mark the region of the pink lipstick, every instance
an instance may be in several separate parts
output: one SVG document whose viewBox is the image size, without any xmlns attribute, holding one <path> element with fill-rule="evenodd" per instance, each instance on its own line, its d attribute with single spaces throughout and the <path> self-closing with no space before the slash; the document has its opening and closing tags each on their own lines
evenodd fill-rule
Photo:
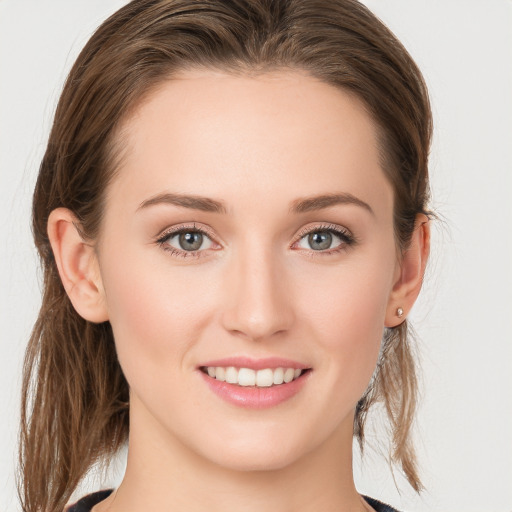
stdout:
<svg viewBox="0 0 512 512">
<path fill-rule="evenodd" d="M 267 408 L 279 405 L 297 394 L 306 383 L 311 372 L 311 368 L 303 364 L 287 359 L 271 357 L 273 358 L 254 359 L 246 357 L 233 357 L 207 361 L 197 368 L 202 378 L 211 391 L 227 402 L 240 407 L 258 409 Z"/>
</svg>

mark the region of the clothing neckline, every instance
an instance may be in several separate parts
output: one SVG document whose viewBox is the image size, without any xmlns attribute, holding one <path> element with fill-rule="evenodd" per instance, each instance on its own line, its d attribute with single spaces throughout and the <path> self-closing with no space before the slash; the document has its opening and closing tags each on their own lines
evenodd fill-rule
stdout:
<svg viewBox="0 0 512 512">
<path fill-rule="evenodd" d="M 90 512 L 93 507 L 105 499 L 113 493 L 114 489 L 105 489 L 87 495 L 65 509 L 65 512 Z M 377 512 L 398 512 L 397 510 L 382 502 L 364 495 L 362 495 L 365 501 Z"/>
</svg>

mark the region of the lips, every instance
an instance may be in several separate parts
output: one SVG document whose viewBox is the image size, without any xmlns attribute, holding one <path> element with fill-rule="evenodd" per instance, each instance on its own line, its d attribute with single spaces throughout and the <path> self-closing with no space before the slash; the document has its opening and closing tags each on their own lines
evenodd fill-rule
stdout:
<svg viewBox="0 0 512 512">
<path fill-rule="evenodd" d="M 309 368 L 308 366 L 293 360 L 284 358 L 274 357 L 255 359 L 247 357 L 243 357 L 232 357 L 208 361 L 201 364 L 200 367 L 225 367 L 248 368 L 255 370 L 259 370 L 268 368 L 275 369 L 280 367 L 285 368 L 291 368 L 304 370 Z"/>
<path fill-rule="evenodd" d="M 305 365 L 288 359 L 276 358 L 253 359 L 244 357 L 234 357 L 205 362 L 198 368 L 202 377 L 211 391 L 224 400 L 232 404 L 247 408 L 265 408 L 275 406 L 289 399 L 300 391 L 308 379 L 311 369 Z"/>
</svg>

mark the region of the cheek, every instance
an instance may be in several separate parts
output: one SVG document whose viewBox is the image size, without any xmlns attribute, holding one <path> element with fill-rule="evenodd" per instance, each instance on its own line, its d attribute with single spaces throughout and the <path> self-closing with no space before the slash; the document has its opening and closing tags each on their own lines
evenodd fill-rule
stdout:
<svg viewBox="0 0 512 512">
<path fill-rule="evenodd" d="M 161 263 L 157 264 L 135 251 L 132 256 L 126 251 L 123 259 L 117 259 L 109 256 L 109 260 L 104 262 L 102 271 L 108 310 L 120 361 L 125 366 L 131 365 L 133 360 L 140 369 L 144 363 L 157 362 L 166 368 L 181 366 L 187 363 L 184 359 L 188 348 L 194 344 L 211 315 L 213 300 L 207 287 L 201 288 L 201 276 L 187 277 L 186 272 Z"/>
<path fill-rule="evenodd" d="M 301 283 L 302 290 L 295 295 L 302 297 L 303 318 L 310 318 L 305 328 L 311 330 L 310 336 L 315 336 L 325 353 L 331 355 L 324 363 L 329 374 L 334 390 L 353 390 L 352 400 L 357 401 L 366 388 L 376 366 L 383 334 L 386 309 L 391 288 L 394 260 L 390 257 L 387 262 L 378 259 L 366 259 L 364 265 L 341 265 L 322 279 L 317 276 L 316 282 L 305 280 Z M 318 285 L 323 282 L 323 286 Z"/>
</svg>

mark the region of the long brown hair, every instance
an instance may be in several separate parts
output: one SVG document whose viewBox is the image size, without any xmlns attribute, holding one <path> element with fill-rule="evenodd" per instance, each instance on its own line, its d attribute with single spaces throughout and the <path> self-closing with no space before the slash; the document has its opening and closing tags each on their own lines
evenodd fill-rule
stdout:
<svg viewBox="0 0 512 512">
<path fill-rule="evenodd" d="M 131 110 L 160 83 L 182 69 L 204 67 L 240 73 L 256 73 L 285 68 L 304 70 L 322 81 L 351 92 L 362 100 L 379 130 L 382 167 L 393 187 L 395 234 L 398 250 L 406 250 L 413 231 L 417 214 L 426 212 L 428 197 L 427 162 L 432 130 L 428 95 L 420 71 L 399 41 L 367 8 L 354 0 L 134 0 L 101 24 L 80 54 L 65 83 L 37 181 L 33 202 L 33 233 L 44 271 L 43 302 L 27 348 L 24 366 L 21 417 L 19 494 L 24 512 L 60 512 L 91 465 L 114 455 L 128 437 L 128 386 L 119 365 L 109 322 L 95 324 L 82 319 L 74 310 L 62 286 L 47 235 L 47 223 L 50 212 L 57 207 L 68 207 L 76 216 L 84 235 L 94 239 L 100 231 L 105 190 L 116 170 L 119 127 Z M 389 418 L 392 432 L 391 460 L 399 465 L 415 490 L 421 489 L 410 435 L 416 401 L 417 385 L 406 320 L 399 327 L 385 330 L 379 363 L 371 384 L 357 406 L 354 433 L 363 447 L 365 418 L 373 403 L 383 402 Z"/>
</svg>

